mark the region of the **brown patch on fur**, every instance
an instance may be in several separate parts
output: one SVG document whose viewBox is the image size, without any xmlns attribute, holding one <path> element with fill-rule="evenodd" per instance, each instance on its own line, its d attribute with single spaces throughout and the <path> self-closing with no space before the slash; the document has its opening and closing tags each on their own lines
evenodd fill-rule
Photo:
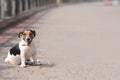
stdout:
<svg viewBox="0 0 120 80">
<path fill-rule="evenodd" d="M 30 37 L 33 39 L 35 36 L 36 35 L 35 30 L 27 30 L 20 32 L 18 35 L 18 37 L 24 40 L 25 40 L 25 38 L 29 36 Z"/>
</svg>

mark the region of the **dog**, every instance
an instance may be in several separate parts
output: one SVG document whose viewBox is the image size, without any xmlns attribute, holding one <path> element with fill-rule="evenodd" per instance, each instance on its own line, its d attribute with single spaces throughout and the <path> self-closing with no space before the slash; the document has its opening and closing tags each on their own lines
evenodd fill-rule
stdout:
<svg viewBox="0 0 120 80">
<path fill-rule="evenodd" d="M 36 34 L 35 30 L 25 30 L 21 32 L 19 32 L 18 37 L 22 40 L 20 42 L 10 49 L 6 58 L 5 57 L 5 62 L 8 63 L 18 65 L 20 65 L 20 67 L 26 67 L 26 61 L 29 60 L 33 63 L 35 63 L 36 59 L 36 53 L 35 46 L 33 42 L 34 37 L 35 39 Z"/>
</svg>

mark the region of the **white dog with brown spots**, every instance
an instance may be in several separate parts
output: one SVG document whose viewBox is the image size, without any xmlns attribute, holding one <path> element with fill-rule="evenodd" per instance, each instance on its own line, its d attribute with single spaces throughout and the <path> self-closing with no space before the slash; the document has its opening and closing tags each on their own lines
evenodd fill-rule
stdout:
<svg viewBox="0 0 120 80">
<path fill-rule="evenodd" d="M 35 55 L 36 57 L 36 52 L 35 47 L 33 43 L 33 40 L 36 34 L 37 33 L 33 30 L 27 30 L 20 32 L 18 35 L 18 37 L 22 40 L 20 42 L 10 49 L 8 53 L 7 58 L 5 58 L 5 61 L 6 63 L 15 64 L 19 65 L 20 63 L 20 67 L 25 67 L 26 65 L 26 61 L 27 59 L 31 60 L 31 62 L 35 63 L 36 59 Z"/>
</svg>

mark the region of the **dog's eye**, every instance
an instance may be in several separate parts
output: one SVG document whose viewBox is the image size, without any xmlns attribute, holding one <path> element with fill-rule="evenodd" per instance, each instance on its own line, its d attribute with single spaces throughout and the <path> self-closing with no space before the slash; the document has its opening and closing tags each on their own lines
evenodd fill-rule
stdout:
<svg viewBox="0 0 120 80">
<path fill-rule="evenodd" d="M 27 34 L 23 33 L 24 36 Z"/>
<path fill-rule="evenodd" d="M 32 33 L 29 34 L 32 35 Z"/>
</svg>

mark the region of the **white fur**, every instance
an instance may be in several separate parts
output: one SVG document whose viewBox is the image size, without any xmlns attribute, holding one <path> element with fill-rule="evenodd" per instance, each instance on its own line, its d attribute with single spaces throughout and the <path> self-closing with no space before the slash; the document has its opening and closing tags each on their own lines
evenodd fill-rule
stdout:
<svg viewBox="0 0 120 80">
<path fill-rule="evenodd" d="M 32 43 L 28 46 L 23 46 L 23 44 L 27 43 L 23 40 L 21 40 L 19 44 L 20 51 L 21 51 L 20 55 L 16 55 L 16 56 L 10 54 L 10 52 L 8 52 L 8 55 L 6 59 L 5 60 L 6 63 L 14 64 L 18 64 L 16 65 L 20 64 L 20 67 L 25 67 L 26 66 L 25 61 L 26 63 L 26 59 L 31 59 L 32 62 L 35 62 L 35 58 L 36 52 L 34 44 L 31 42 Z"/>
</svg>

